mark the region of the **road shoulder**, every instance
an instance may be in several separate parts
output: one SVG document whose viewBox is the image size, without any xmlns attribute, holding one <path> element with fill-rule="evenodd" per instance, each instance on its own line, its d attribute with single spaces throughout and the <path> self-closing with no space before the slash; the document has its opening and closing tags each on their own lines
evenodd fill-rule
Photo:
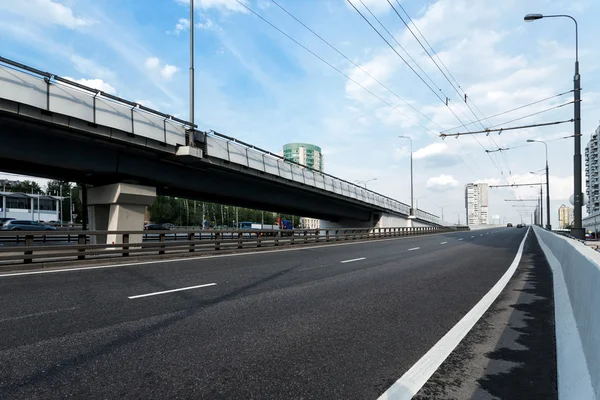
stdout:
<svg viewBox="0 0 600 400">
<path fill-rule="evenodd" d="M 552 274 L 549 266 L 534 235 L 529 235 L 517 270 L 501 294 L 471 331 L 445 361 L 414 398 L 419 400 L 432 399 L 525 399 L 529 400 L 542 399 L 546 400 L 557 399 L 556 354 Z"/>
</svg>

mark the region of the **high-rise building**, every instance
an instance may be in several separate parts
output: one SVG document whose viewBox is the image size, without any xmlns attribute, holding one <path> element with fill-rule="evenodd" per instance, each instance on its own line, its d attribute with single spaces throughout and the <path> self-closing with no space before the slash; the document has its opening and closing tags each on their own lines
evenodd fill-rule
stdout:
<svg viewBox="0 0 600 400">
<path fill-rule="evenodd" d="M 573 223 L 574 219 L 574 209 L 571 207 L 565 206 L 564 204 L 559 207 L 558 214 L 559 222 L 559 226 L 561 229 L 565 229 Z"/>
<path fill-rule="evenodd" d="M 488 225 L 488 183 L 468 183 L 465 188 L 465 200 L 467 220 L 467 225 L 471 226 L 474 225 Z"/>
<path fill-rule="evenodd" d="M 600 211 L 600 179 L 599 175 L 600 161 L 599 143 L 600 139 L 600 126 L 599 126 L 592 135 L 585 149 L 585 164 L 586 186 L 586 192 L 588 199 L 586 206 L 586 210 L 589 215 L 595 214 Z"/>
<path fill-rule="evenodd" d="M 315 145 L 304 143 L 290 143 L 283 146 L 283 150 L 281 154 L 284 158 L 295 162 L 301 165 L 307 166 L 318 171 L 323 172 L 324 166 L 324 161 L 321 148 Z M 300 227 L 307 229 L 318 229 L 320 226 L 320 219 L 305 217 L 300 218 Z"/>
<path fill-rule="evenodd" d="M 282 156 L 286 159 L 293 161 L 300 164 L 322 172 L 324 168 L 324 161 L 321 148 L 315 145 L 303 143 L 290 143 L 283 146 Z"/>
</svg>

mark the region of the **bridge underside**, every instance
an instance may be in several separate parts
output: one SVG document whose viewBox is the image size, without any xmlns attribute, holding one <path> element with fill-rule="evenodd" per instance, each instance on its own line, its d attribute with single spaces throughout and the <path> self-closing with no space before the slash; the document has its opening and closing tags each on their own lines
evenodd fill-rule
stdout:
<svg viewBox="0 0 600 400">
<path fill-rule="evenodd" d="M 331 196 L 324 192 L 286 184 L 269 178 L 238 173 L 234 170 L 200 161 L 191 165 L 165 152 L 155 151 L 111 139 L 96 138 L 88 134 L 66 128 L 57 128 L 43 122 L 14 117 L 9 113 L 0 112 L 0 170 L 15 173 L 88 184 L 98 186 L 121 182 L 155 187 L 159 194 L 288 213 L 334 221 L 346 219 L 357 221 L 372 221 L 375 210 Z"/>
</svg>

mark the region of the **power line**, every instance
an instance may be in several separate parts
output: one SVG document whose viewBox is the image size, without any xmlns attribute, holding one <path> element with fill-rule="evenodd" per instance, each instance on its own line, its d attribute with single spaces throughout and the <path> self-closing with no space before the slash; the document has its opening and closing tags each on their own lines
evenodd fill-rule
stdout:
<svg viewBox="0 0 600 400">
<path fill-rule="evenodd" d="M 565 95 L 574 91 L 572 90 L 565 92 L 561 93 L 530 103 L 509 110 L 490 116 L 486 117 L 481 120 L 476 121 L 466 124 L 469 125 L 479 122 L 483 120 L 487 120 L 503 115 L 522 109 L 551 99 Z M 447 133 L 448 131 L 460 128 L 462 126 L 458 126 L 453 128 L 442 131 Z"/>
<path fill-rule="evenodd" d="M 495 129 L 487 129 L 482 131 L 478 131 L 463 133 L 458 133 L 450 134 L 440 133 L 439 137 L 443 138 L 450 137 L 457 137 L 467 135 L 472 135 L 482 133 L 488 134 L 492 132 L 499 132 L 499 135 L 503 131 L 513 130 L 520 129 L 535 127 L 540 127 L 545 126 L 556 125 L 570 122 L 574 122 L 574 119 L 567 120 L 545 123 L 537 124 L 521 126 L 505 128 Z"/>
<path fill-rule="evenodd" d="M 354 9 L 364 20 L 386 43 L 402 60 L 413 72 L 429 89 L 440 101 L 445 102 L 439 95 L 423 78 L 398 52 L 380 32 L 373 25 L 363 14 L 350 0 L 346 0 Z"/>
<path fill-rule="evenodd" d="M 381 26 L 393 40 L 404 52 L 417 67 L 429 80 L 443 95 L 443 91 L 423 69 L 404 47 L 400 44 L 396 38 L 375 15 L 363 1 L 364 0 L 359 0 L 363 6 L 369 13 Z"/>
<path fill-rule="evenodd" d="M 503 125 L 514 122 L 531 117 L 537 115 L 556 109 L 575 103 L 575 101 L 571 101 L 571 102 L 566 103 L 549 108 L 542 110 L 538 112 L 534 113 L 521 117 L 495 125 L 494 125 L 489 128 L 494 128 Z"/>
<path fill-rule="evenodd" d="M 278 7 L 295 20 L 319 39 L 335 51 L 345 59 L 372 79 L 404 103 L 426 119 L 441 128 L 441 126 L 434 121 L 408 102 L 401 97 L 395 92 L 388 87 L 351 59 L 313 30 L 282 6 L 274 0 L 270 0 Z"/>
<path fill-rule="evenodd" d="M 250 12 L 295 43 L 309 53 L 324 63 L 367 92 L 382 102 L 403 115 L 408 119 L 417 124 L 427 131 L 432 131 L 431 129 L 426 127 L 417 121 L 407 115 L 396 107 L 373 92 L 330 63 L 314 52 L 282 30 L 243 3 L 239 0 L 234 0 L 240 5 L 247 9 Z"/>
</svg>

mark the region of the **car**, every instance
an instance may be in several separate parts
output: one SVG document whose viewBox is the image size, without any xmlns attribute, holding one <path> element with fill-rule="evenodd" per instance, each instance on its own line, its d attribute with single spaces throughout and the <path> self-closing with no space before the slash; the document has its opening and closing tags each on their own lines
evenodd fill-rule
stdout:
<svg viewBox="0 0 600 400">
<path fill-rule="evenodd" d="M 159 224 L 148 224 L 144 226 L 144 230 L 164 230 L 163 226 Z"/>
<path fill-rule="evenodd" d="M 512 223 L 508 223 L 507 226 L 508 227 L 513 227 L 513 224 Z"/>
<path fill-rule="evenodd" d="M 519 224 L 518 223 L 517 228 L 521 228 L 525 227 L 525 224 Z"/>
<path fill-rule="evenodd" d="M 2 217 L 1 219 L 0 217 L 0 227 L 6 222 L 8 221 L 15 220 L 15 218 Z"/>
<path fill-rule="evenodd" d="M 167 230 L 171 230 L 176 228 L 176 225 L 175 225 L 171 223 L 165 223 L 161 225 L 162 229 Z"/>
<path fill-rule="evenodd" d="M 46 225 L 36 221 L 16 220 L 9 220 L 2 225 L 2 230 L 19 231 L 52 231 L 57 229 L 52 226 Z"/>
</svg>

